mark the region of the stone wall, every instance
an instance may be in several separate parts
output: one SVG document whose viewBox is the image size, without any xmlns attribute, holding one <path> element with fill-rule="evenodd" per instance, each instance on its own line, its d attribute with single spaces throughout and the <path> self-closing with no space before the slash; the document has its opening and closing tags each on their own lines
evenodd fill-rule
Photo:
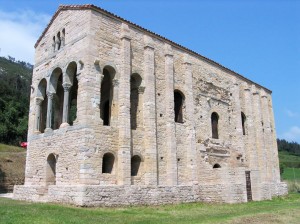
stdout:
<svg viewBox="0 0 300 224">
<path fill-rule="evenodd" d="M 43 78 L 47 83 L 47 96 L 32 92 L 30 106 L 26 179 L 23 191 L 21 186 L 15 187 L 15 198 L 28 199 L 28 186 L 44 186 L 45 192 L 43 198 L 48 201 L 70 203 L 85 206 L 171 203 L 197 201 L 243 202 L 247 201 L 245 172 L 250 170 L 253 200 L 259 200 L 285 193 L 284 184 L 280 183 L 275 129 L 270 91 L 233 72 L 214 62 L 128 22 L 114 16 L 97 8 L 85 6 L 60 9 L 38 43 L 36 49 L 36 63 L 33 76 L 33 86 L 38 91 Z M 58 85 L 63 85 L 64 92 L 61 113 L 62 124 L 55 131 L 51 125 L 52 111 L 51 105 L 53 96 L 58 95 Z M 73 125 L 68 125 L 69 91 L 74 82 L 75 77 L 78 81 L 77 112 Z M 36 125 L 42 112 L 38 102 L 47 99 L 47 127 L 44 132 Z M 180 108 L 183 119 L 175 123 L 174 92 L 180 94 L 182 101 Z M 114 162 L 111 171 L 103 171 L 104 157 L 107 153 L 113 157 Z M 131 165 L 133 156 L 137 156 L 141 159 L 136 177 L 131 175 Z M 217 113 L 218 138 L 212 137 L 212 113 Z M 59 37 L 58 32 L 64 33 L 64 41 L 61 49 L 53 48 L 53 40 Z M 48 161 L 50 154 L 55 160 L 55 171 L 51 174 Z M 55 185 L 49 182 L 49 172 L 55 180 Z M 104 121 L 104 110 L 109 115 L 109 121 Z M 104 108 L 104 99 L 108 101 L 108 110 Z M 71 76 L 69 70 L 70 66 L 75 68 Z M 104 79 L 109 87 L 101 85 Z M 279 186 L 273 191 L 269 186 Z M 62 76 L 60 83 L 56 80 Z M 242 122 L 242 112 L 245 116 Z M 61 75 L 54 71 L 61 71 Z"/>
</svg>

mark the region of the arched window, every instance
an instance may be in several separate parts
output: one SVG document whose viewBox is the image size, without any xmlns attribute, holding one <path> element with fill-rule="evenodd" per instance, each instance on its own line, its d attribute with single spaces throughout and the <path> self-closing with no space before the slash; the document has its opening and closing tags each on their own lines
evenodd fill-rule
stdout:
<svg viewBox="0 0 300 224">
<path fill-rule="evenodd" d="M 46 127 L 47 109 L 47 97 L 46 93 L 47 83 L 46 79 L 42 79 L 39 84 L 38 87 L 38 91 L 37 95 L 42 101 L 39 103 L 41 104 L 36 106 L 39 107 L 39 110 L 37 114 L 36 113 L 38 125 L 37 128 L 41 133 L 43 133 Z"/>
<path fill-rule="evenodd" d="M 140 169 L 141 160 L 140 156 L 136 155 L 134 155 L 131 159 L 131 176 L 136 176 L 138 175 L 139 167 Z"/>
<path fill-rule="evenodd" d="M 47 159 L 46 176 L 46 184 L 49 185 L 55 185 L 56 183 L 56 159 L 54 155 L 55 154 L 50 154 Z"/>
<path fill-rule="evenodd" d="M 130 82 L 130 91 L 131 89 L 130 96 L 130 106 L 131 124 L 131 129 L 136 129 L 138 125 L 139 109 L 139 107 L 142 105 L 139 105 L 139 88 L 142 81 L 141 77 L 137 74 L 133 74 L 131 77 Z"/>
<path fill-rule="evenodd" d="M 49 127 L 53 129 L 54 130 L 59 128 L 62 123 L 63 108 L 64 94 L 64 90 L 62 85 L 63 81 L 62 71 L 60 68 L 56 68 L 52 73 L 51 77 L 50 78 L 50 87 L 49 92 L 53 93 L 53 97 L 52 102 L 49 104 L 53 106 L 47 111 L 50 112 L 49 117 L 51 117 L 49 123 L 50 121 Z M 47 101 L 51 100 L 49 97 Z"/>
<path fill-rule="evenodd" d="M 244 135 L 246 134 L 245 129 L 246 116 L 245 115 L 242 111 L 241 113 L 241 117 L 242 125 L 243 136 Z"/>
<path fill-rule="evenodd" d="M 211 120 L 212 132 L 212 138 L 217 139 L 219 138 L 218 131 L 218 123 L 219 117 L 217 113 L 215 112 L 213 112 L 211 116 Z"/>
<path fill-rule="evenodd" d="M 213 168 L 216 169 L 217 168 L 221 168 L 221 166 L 217 163 L 215 164 L 214 164 Z"/>
<path fill-rule="evenodd" d="M 65 28 L 63 28 L 62 33 L 61 42 L 62 48 L 65 44 Z"/>
<path fill-rule="evenodd" d="M 113 96 L 113 90 L 112 81 L 114 77 L 115 73 L 114 69 L 110 67 L 105 67 L 103 70 L 103 74 L 104 76 L 101 85 L 101 92 L 100 111 L 100 116 L 103 121 L 103 125 L 108 126 L 110 125 L 111 119 L 111 108 Z"/>
<path fill-rule="evenodd" d="M 61 37 L 60 32 L 58 32 L 57 37 L 57 50 L 60 50 L 61 46 Z"/>
<path fill-rule="evenodd" d="M 54 35 L 53 38 L 53 45 L 52 43 L 53 48 L 53 52 L 57 51 L 56 50 L 56 40 Z"/>
<path fill-rule="evenodd" d="M 183 123 L 183 107 L 184 97 L 182 93 L 180 91 L 176 90 L 174 92 L 174 110 L 175 118 L 175 122 L 179 123 Z"/>
<path fill-rule="evenodd" d="M 62 123 L 63 106 L 64 96 L 64 90 L 62 84 L 62 72 L 59 76 L 57 83 L 56 93 L 53 97 L 53 101 L 52 126 L 53 130 L 58 129 Z"/>
<path fill-rule="evenodd" d="M 103 157 L 102 166 L 102 173 L 112 173 L 113 168 L 115 159 L 114 155 L 111 153 L 105 153 Z"/>
</svg>

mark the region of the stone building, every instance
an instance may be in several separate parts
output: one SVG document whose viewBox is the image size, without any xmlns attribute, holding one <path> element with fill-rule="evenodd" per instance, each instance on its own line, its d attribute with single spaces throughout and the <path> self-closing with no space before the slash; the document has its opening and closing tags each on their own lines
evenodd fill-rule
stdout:
<svg viewBox="0 0 300 224">
<path fill-rule="evenodd" d="M 232 203 L 266 199 L 287 193 L 286 184 L 280 181 L 277 146 L 272 105 L 271 91 L 223 66 L 167 39 L 93 5 L 61 5 L 36 43 L 35 65 L 33 73 L 29 120 L 28 143 L 25 185 L 14 187 L 14 198 L 24 200 L 57 202 L 74 204 L 84 206 L 108 206 L 138 204 L 157 204 L 202 201 L 211 201 Z"/>
</svg>

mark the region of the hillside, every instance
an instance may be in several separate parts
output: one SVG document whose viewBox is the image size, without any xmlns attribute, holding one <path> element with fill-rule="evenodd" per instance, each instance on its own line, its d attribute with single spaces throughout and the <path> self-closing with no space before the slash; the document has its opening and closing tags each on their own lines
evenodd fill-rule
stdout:
<svg viewBox="0 0 300 224">
<path fill-rule="evenodd" d="M 19 147 L 4 145 L 5 144 L 0 144 L 0 193 L 5 192 L 10 192 L 13 190 L 13 186 L 16 184 L 24 184 L 25 167 L 26 153 L 26 149 L 21 148 Z"/>
<path fill-rule="evenodd" d="M 28 63 L 21 61 L 15 61 L 15 59 L 11 57 L 5 58 L 0 56 L 0 142 L 8 144 L 17 145 L 22 141 L 26 141 L 27 130 L 28 116 L 29 101 L 31 80 L 32 74 L 32 66 Z"/>
</svg>

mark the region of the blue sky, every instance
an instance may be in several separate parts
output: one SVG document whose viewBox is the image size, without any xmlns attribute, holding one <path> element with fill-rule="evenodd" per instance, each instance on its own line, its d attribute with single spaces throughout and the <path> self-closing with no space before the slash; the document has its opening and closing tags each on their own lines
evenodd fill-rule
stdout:
<svg viewBox="0 0 300 224">
<path fill-rule="evenodd" d="M 300 143 L 300 1 L 290 0 L 214 0 L 166 0 L 162 1 L 156 0 L 104 0 L 100 1 L 60 0 L 0 0 L 0 56 L 12 55 L 19 60 L 33 62 L 34 49 L 33 45 L 60 4 L 94 4 L 170 39 L 203 55 L 272 90 L 273 94 L 273 102 L 277 132 L 277 137 Z"/>
</svg>

